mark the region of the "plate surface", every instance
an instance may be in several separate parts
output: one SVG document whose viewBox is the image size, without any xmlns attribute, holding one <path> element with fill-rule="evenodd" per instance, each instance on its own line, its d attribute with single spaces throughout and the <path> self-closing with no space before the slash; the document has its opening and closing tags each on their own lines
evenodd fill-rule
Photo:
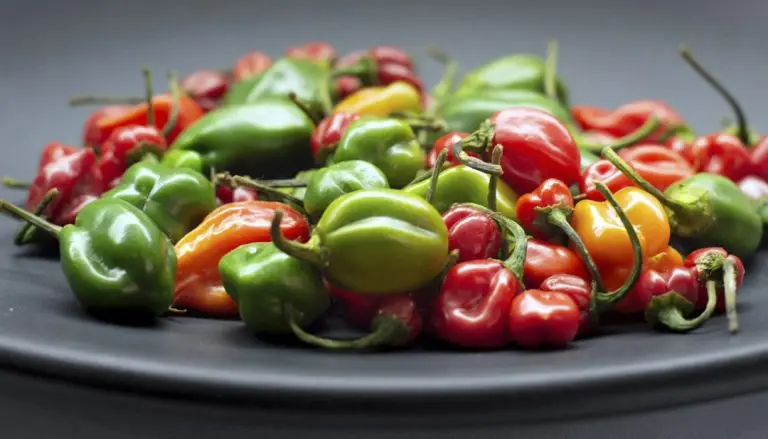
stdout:
<svg viewBox="0 0 768 439">
<path fill-rule="evenodd" d="M 712 0 L 701 0 L 693 10 L 675 2 L 649 1 L 633 6 L 611 1 L 543 1 L 517 8 L 510 2 L 309 2 L 215 2 L 196 0 L 105 2 L 86 0 L 51 2 L 14 0 L 0 18 L 2 72 L 0 88 L 1 175 L 31 178 L 42 145 L 53 140 L 77 143 L 87 110 L 66 108 L 67 96 L 85 93 L 137 94 L 141 92 L 140 66 L 145 62 L 155 69 L 157 84 L 168 67 L 183 73 L 209 66 L 227 67 L 246 50 L 266 50 L 277 56 L 287 45 L 326 38 L 343 51 L 385 43 L 401 45 L 416 54 L 426 44 L 440 44 L 468 68 L 507 52 L 542 52 L 549 37 L 561 42 L 560 70 L 571 88 L 574 102 L 611 106 L 637 98 L 664 98 L 681 111 L 698 130 L 714 130 L 729 110 L 719 98 L 676 57 L 678 43 L 689 42 L 696 54 L 739 95 L 758 127 L 766 128 L 764 102 L 768 101 L 761 47 L 764 12 L 760 0 L 743 1 L 737 8 Z M 768 364 L 768 299 L 764 292 L 768 277 L 768 255 L 763 254 L 750 266 L 742 294 L 740 335 L 728 336 L 722 317 L 690 335 L 662 335 L 642 330 L 582 341 L 566 352 L 543 353 L 503 352 L 473 353 L 432 350 L 369 354 L 333 353 L 261 342 L 248 335 L 239 323 L 177 317 L 150 328 L 124 328 L 86 318 L 77 310 L 56 261 L 32 256 L 9 243 L 17 225 L 5 217 L 0 218 L 0 364 L 92 384 L 223 400 L 249 400 L 294 405 L 377 407 L 395 412 L 425 402 L 448 406 L 473 400 L 485 411 L 496 403 L 524 418 L 632 409 L 730 395 L 768 386 L 761 373 Z M 439 66 L 421 59 L 422 73 L 431 84 L 440 76 Z M 1 195 L 20 202 L 24 194 L 3 189 Z"/>
</svg>

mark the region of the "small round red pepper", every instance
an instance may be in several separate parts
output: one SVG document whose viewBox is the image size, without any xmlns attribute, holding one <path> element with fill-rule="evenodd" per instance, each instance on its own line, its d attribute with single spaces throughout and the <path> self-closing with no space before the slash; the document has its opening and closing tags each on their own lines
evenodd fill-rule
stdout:
<svg viewBox="0 0 768 439">
<path fill-rule="evenodd" d="M 102 130 L 99 125 L 100 121 L 121 116 L 131 111 L 132 107 L 128 105 L 106 105 L 96 110 L 87 118 L 83 128 L 83 146 L 91 147 L 98 149 L 107 136 Z"/>
<path fill-rule="evenodd" d="M 555 275 L 570 275 L 586 280 L 590 278 L 582 261 L 570 248 L 536 239 L 528 239 L 526 258 L 524 268 L 524 283 L 527 288 L 541 288 L 542 283 L 547 279 Z"/>
<path fill-rule="evenodd" d="M 238 82 L 257 76 L 269 68 L 273 62 L 270 56 L 262 52 L 255 51 L 247 53 L 239 58 L 235 63 L 233 69 L 233 78 L 235 82 Z"/>
<path fill-rule="evenodd" d="M 579 329 L 581 320 L 581 314 L 578 306 L 568 294 L 553 291 L 527 290 L 513 299 L 509 310 L 509 335 L 512 341 L 519 346 L 526 348 L 538 348 L 542 347 L 563 348 L 575 339 Z"/>
<path fill-rule="evenodd" d="M 699 282 L 696 269 L 689 267 L 677 267 L 667 271 L 645 270 L 634 288 L 641 291 L 650 298 L 645 314 L 646 321 L 654 327 L 677 332 L 686 332 L 700 327 L 712 314 L 715 308 L 714 285 L 710 286 L 711 297 L 706 291 L 708 286 L 704 285 L 705 294 L 703 300 L 707 305 L 704 311 L 698 316 L 689 320 L 688 316 L 694 309 L 694 305 L 702 299 Z"/>
<path fill-rule="evenodd" d="M 692 143 L 690 150 L 691 159 L 696 171 L 722 175 L 734 181 L 738 181 L 747 175 L 751 174 L 753 162 L 749 151 L 739 139 L 734 135 L 722 133 L 716 133 L 699 137 Z"/>
<path fill-rule="evenodd" d="M 459 250 L 458 262 L 462 262 L 482 259 L 497 258 L 502 246 L 502 238 L 498 223 L 489 214 L 469 206 L 458 205 L 451 208 L 443 214 L 443 219 L 448 229 L 449 243 L 449 250 Z"/>
<path fill-rule="evenodd" d="M 130 125 L 116 129 L 104 143 L 101 148 L 97 166 L 109 188 L 115 186 L 129 166 L 129 155 L 143 145 L 159 150 L 165 150 L 167 146 L 164 136 L 153 126 Z"/>
<path fill-rule="evenodd" d="M 213 110 L 219 106 L 223 97 L 228 91 L 230 87 L 230 80 L 229 75 L 224 72 L 210 69 L 195 71 L 184 78 L 181 82 L 182 89 L 206 112 Z"/>
<path fill-rule="evenodd" d="M 590 307 L 592 299 L 591 294 L 592 287 L 586 280 L 581 277 L 568 274 L 555 274 L 542 281 L 538 289 L 542 291 L 556 292 L 568 295 L 576 304 L 580 313 L 579 329 L 576 335 L 585 335 L 592 331 L 594 327 L 590 312 Z"/>
<path fill-rule="evenodd" d="M 739 257 L 729 254 L 725 249 L 717 247 L 699 249 L 689 254 L 685 259 L 684 263 L 686 267 L 695 267 L 698 272 L 700 287 L 699 300 L 696 304 L 697 310 L 705 307 L 706 288 L 709 281 L 714 281 L 717 295 L 716 309 L 720 312 L 726 311 L 729 322 L 729 331 L 734 332 L 738 331 L 738 320 L 736 308 L 736 294 L 742 283 L 745 275 L 745 269 L 743 263 Z"/>
<path fill-rule="evenodd" d="M 445 168 L 460 164 L 453 154 L 454 145 L 468 136 L 468 133 L 455 131 L 452 131 L 442 136 L 436 140 L 433 147 L 427 155 L 426 166 L 428 170 L 434 167 L 438 156 L 444 149 L 448 152 L 444 166 Z M 475 157 L 479 157 L 474 153 L 469 153 L 470 156 Z"/>
<path fill-rule="evenodd" d="M 360 115 L 353 113 L 345 113 L 341 112 L 332 114 L 318 123 L 311 136 L 311 150 L 317 164 L 323 164 L 333 152 L 351 123 L 360 118 Z"/>
</svg>

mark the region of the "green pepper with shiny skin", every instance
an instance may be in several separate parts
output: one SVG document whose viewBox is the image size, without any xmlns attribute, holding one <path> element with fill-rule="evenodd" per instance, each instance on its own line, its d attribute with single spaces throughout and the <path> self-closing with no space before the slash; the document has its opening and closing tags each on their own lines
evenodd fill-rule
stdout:
<svg viewBox="0 0 768 439">
<path fill-rule="evenodd" d="M 138 162 L 127 170 L 116 187 L 102 195 L 102 198 L 117 198 L 128 202 L 146 213 L 171 240 L 174 244 L 203 221 L 205 217 L 217 207 L 213 184 L 200 173 L 182 168 L 173 169 L 158 163 Z"/>
<path fill-rule="evenodd" d="M 266 97 L 252 104 L 219 108 L 208 113 L 179 135 L 170 147 L 169 154 L 174 151 L 192 151 L 201 155 L 206 173 L 212 167 L 218 172 L 228 171 L 234 174 L 248 175 L 257 179 L 289 178 L 301 170 L 311 168 L 313 163 L 310 146 L 310 138 L 315 125 L 308 115 L 294 103 L 285 99 Z"/>
<path fill-rule="evenodd" d="M 314 172 L 307 185 L 304 200 L 304 208 L 313 220 L 319 219 L 327 207 L 336 199 L 348 193 L 366 189 L 385 188 L 389 187 L 386 175 L 374 165 L 368 162 L 360 160 L 351 160 L 334 164 Z"/>
<path fill-rule="evenodd" d="M 277 249 L 272 243 L 252 243 L 241 246 L 224 256 L 219 263 L 219 272 L 225 291 L 237 303 L 241 319 L 249 330 L 257 334 L 284 334 L 292 332 L 289 319 L 293 319 L 298 326 L 305 327 L 319 318 L 328 309 L 330 302 L 330 296 L 323 283 L 321 274 L 317 268 L 308 262 L 290 256 Z"/>
<path fill-rule="evenodd" d="M 255 103 L 264 98 L 275 97 L 286 99 L 293 93 L 311 112 L 316 121 L 331 113 L 332 107 L 330 84 L 330 70 L 327 65 L 306 59 L 294 58 L 282 58 L 274 63 L 271 67 L 259 75 L 241 82 L 229 93 L 224 97 L 224 105 L 229 106 Z"/>
<path fill-rule="evenodd" d="M 204 173 L 204 162 L 202 156 L 198 153 L 194 151 L 184 150 L 173 150 L 164 154 L 160 162 L 163 165 L 169 168 L 177 168 L 188 169 L 200 173 Z"/>
<path fill-rule="evenodd" d="M 448 232 L 439 212 L 423 198 L 394 189 L 371 189 L 353 192 L 339 197 L 329 205 L 317 225 L 312 238 L 305 245 L 285 239 L 280 233 L 278 216 L 275 215 L 270 233 L 272 240 L 279 249 L 294 257 L 305 260 L 322 269 L 329 282 L 343 289 L 369 295 L 389 295 L 417 291 L 430 282 L 441 272 L 448 258 Z"/>
<path fill-rule="evenodd" d="M 62 268 L 67 281 L 81 307 L 99 317 L 143 322 L 148 318 L 155 318 L 166 312 L 172 304 L 176 277 L 177 260 L 173 245 L 169 239 L 146 214 L 126 201 L 114 198 L 101 198 L 86 205 L 77 215 L 75 223 L 61 227 L 53 224 L 1 199 L 0 208 L 32 224 L 38 228 L 58 238 Z"/>
<path fill-rule="evenodd" d="M 418 141 L 411 126 L 406 121 L 390 118 L 367 116 L 352 122 L 340 140 L 333 157 L 333 164 L 351 160 L 362 160 L 372 163 L 385 174 L 391 187 L 396 188 L 401 188 L 413 180 L 419 171 L 425 167 L 426 155 Z"/>
</svg>

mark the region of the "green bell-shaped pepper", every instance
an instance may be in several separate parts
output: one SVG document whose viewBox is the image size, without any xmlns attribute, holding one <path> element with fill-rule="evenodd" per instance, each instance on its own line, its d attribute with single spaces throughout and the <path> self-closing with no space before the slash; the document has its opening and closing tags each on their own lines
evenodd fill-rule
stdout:
<svg viewBox="0 0 768 439">
<path fill-rule="evenodd" d="M 306 59 L 292 58 L 282 58 L 261 74 L 257 76 L 238 83 L 224 98 L 224 105 L 230 106 L 255 103 L 266 97 L 277 97 L 286 99 L 292 93 L 309 109 L 315 120 L 319 120 L 332 111 L 332 105 L 330 87 L 330 70 L 327 65 Z"/>
<path fill-rule="evenodd" d="M 128 169 L 117 186 L 104 194 L 102 198 L 117 198 L 128 202 L 146 213 L 174 243 L 196 227 L 217 205 L 212 183 L 200 173 L 183 168 L 173 169 L 157 163 L 138 162 Z"/>
<path fill-rule="evenodd" d="M 334 164 L 351 160 L 362 160 L 372 163 L 385 174 L 391 187 L 396 188 L 401 188 L 413 180 L 419 171 L 425 167 L 426 156 L 415 135 L 413 130 L 407 122 L 397 119 L 369 116 L 355 121 L 350 125 L 337 146 L 333 159 Z"/>
<path fill-rule="evenodd" d="M 313 161 L 310 148 L 310 138 L 314 128 L 314 124 L 307 114 L 290 100 L 277 98 L 264 98 L 255 103 L 244 105 L 220 108 L 208 113 L 179 135 L 171 146 L 169 151 L 194 151 L 202 156 L 206 173 L 212 167 L 218 172 L 226 171 L 261 179 L 280 178 L 289 178 L 301 170 L 311 168 Z"/>
<path fill-rule="evenodd" d="M 323 283 L 321 273 L 312 264 L 287 255 L 279 250 L 271 243 L 253 243 L 241 246 L 224 256 L 219 263 L 219 272 L 225 290 L 238 305 L 240 317 L 249 330 L 257 334 L 280 334 L 291 333 L 290 318 L 301 327 L 311 324 L 325 312 L 330 303 L 330 296 Z M 291 308 L 289 313 L 287 306 Z"/>
<path fill-rule="evenodd" d="M 309 180 L 304 198 L 304 208 L 313 220 L 319 219 L 327 207 L 336 199 L 348 193 L 366 189 L 385 188 L 389 187 L 387 179 L 383 172 L 371 163 L 360 160 L 351 160 L 334 164 L 316 171 Z"/>
<path fill-rule="evenodd" d="M 176 277 L 177 260 L 173 245 L 168 238 L 146 214 L 126 201 L 113 198 L 101 198 L 86 205 L 77 216 L 74 224 L 59 227 L 1 199 L 0 207 L 58 238 L 63 271 L 69 285 L 80 305 L 87 311 L 104 318 L 117 318 L 121 320 L 140 321 L 159 316 L 166 312 L 172 304 Z"/>
<path fill-rule="evenodd" d="M 204 162 L 202 156 L 198 153 L 194 151 L 184 150 L 172 150 L 164 154 L 160 162 L 163 165 L 169 168 L 177 168 L 188 169 L 200 173 L 204 173 Z"/>
</svg>

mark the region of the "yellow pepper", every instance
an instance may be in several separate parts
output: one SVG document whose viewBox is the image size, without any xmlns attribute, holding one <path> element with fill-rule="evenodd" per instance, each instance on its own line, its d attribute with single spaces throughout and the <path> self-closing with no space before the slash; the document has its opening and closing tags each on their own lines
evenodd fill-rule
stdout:
<svg viewBox="0 0 768 439">
<path fill-rule="evenodd" d="M 416 88 L 406 82 L 398 81 L 386 86 L 377 86 L 364 88 L 350 95 L 334 107 L 334 113 L 355 113 L 361 115 L 386 116 L 396 112 L 422 112 L 421 96 Z"/>
</svg>

